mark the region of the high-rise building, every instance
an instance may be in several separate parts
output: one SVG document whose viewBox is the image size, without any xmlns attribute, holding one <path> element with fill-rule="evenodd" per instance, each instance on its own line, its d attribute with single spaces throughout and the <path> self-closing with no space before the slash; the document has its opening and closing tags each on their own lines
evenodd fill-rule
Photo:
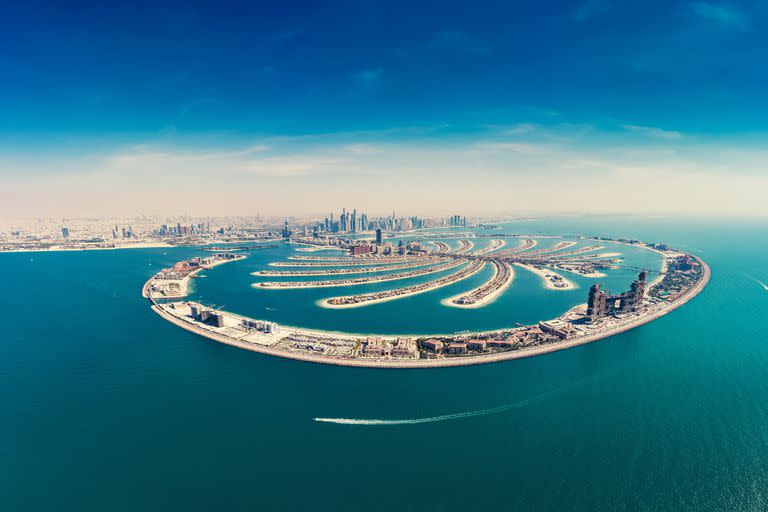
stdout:
<svg viewBox="0 0 768 512">
<path fill-rule="evenodd" d="M 291 233 L 288 226 L 288 222 L 289 221 L 285 220 L 282 234 L 283 238 L 286 239 L 290 238 L 290 235 Z"/>
<path fill-rule="evenodd" d="M 593 284 L 589 291 L 587 313 L 587 321 L 590 323 L 595 323 L 606 315 L 607 302 L 607 296 L 606 292 L 601 290 L 599 284 Z"/>
<path fill-rule="evenodd" d="M 69 237 L 69 230 L 67 227 L 63 227 L 61 228 L 62 236 L 66 238 Z"/>
<path fill-rule="evenodd" d="M 381 228 L 377 228 L 376 231 L 376 243 L 377 245 L 381 245 L 383 241 L 382 232 Z"/>
<path fill-rule="evenodd" d="M 636 280 L 631 285 L 629 291 L 613 296 L 601 290 L 599 284 L 594 284 L 590 289 L 587 306 L 586 318 L 589 323 L 595 323 L 605 316 L 617 314 L 622 314 L 636 311 L 643 301 L 647 282 L 647 271 L 642 271 Z"/>
</svg>

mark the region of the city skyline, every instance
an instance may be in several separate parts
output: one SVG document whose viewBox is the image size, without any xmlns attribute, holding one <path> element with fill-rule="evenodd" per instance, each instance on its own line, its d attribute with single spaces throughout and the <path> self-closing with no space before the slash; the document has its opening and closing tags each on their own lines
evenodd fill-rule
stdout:
<svg viewBox="0 0 768 512">
<path fill-rule="evenodd" d="M 6 218 L 192 214 L 199 215 L 319 215 L 335 204 L 364 203 L 371 213 L 395 209 L 421 215 L 460 212 L 472 215 L 640 213 L 768 216 L 762 193 L 768 186 L 763 166 L 767 153 L 765 70 L 761 65 L 768 8 L 764 2 L 616 2 L 608 0 L 552 1 L 537 6 L 482 4 L 468 14 L 465 9 L 424 5 L 401 17 L 403 5 L 355 2 L 286 9 L 279 4 L 235 4 L 226 11 L 205 2 L 188 3 L 183 7 L 101 6 L 82 1 L 67 7 L 10 5 L 2 7 L 5 89 L 0 101 L 0 215 Z M 672 185 L 688 184 L 695 193 L 680 195 Z"/>
</svg>

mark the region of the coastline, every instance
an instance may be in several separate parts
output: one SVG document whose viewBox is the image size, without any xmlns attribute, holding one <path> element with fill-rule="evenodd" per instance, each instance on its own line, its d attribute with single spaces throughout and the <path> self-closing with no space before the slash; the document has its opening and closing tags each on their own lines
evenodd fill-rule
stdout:
<svg viewBox="0 0 768 512">
<path fill-rule="evenodd" d="M 247 258 L 247 255 L 238 255 L 236 258 L 221 260 L 202 266 L 186 274 L 180 281 L 180 288 L 179 293 L 171 295 L 167 295 L 160 297 L 154 297 L 157 299 L 166 299 L 183 298 L 189 294 L 189 285 L 192 279 L 197 276 L 198 273 L 204 270 L 208 270 L 217 266 L 234 261 L 239 261 Z M 152 280 L 156 277 L 153 275 L 145 284 L 145 285 L 142 289 L 142 296 L 151 300 L 154 298 L 149 295 L 149 286 Z"/>
<path fill-rule="evenodd" d="M 566 279 L 558 273 L 554 271 L 545 271 L 530 265 L 518 262 L 514 262 L 513 265 L 523 268 L 541 277 L 544 282 L 543 285 L 548 289 L 556 291 L 568 291 L 577 288 L 575 284 L 569 280 Z M 560 287 L 556 287 L 547 277 L 547 275 L 551 275 L 558 276 L 566 286 Z"/>
<path fill-rule="evenodd" d="M 258 277 L 305 277 L 328 276 L 339 276 L 392 271 L 420 267 L 438 263 L 446 260 L 443 258 L 437 258 L 429 260 L 396 264 L 385 267 L 371 267 L 361 266 L 360 268 L 352 267 L 340 269 L 336 271 L 320 270 L 274 271 L 264 270 L 251 272 L 250 275 Z"/>
<path fill-rule="evenodd" d="M 251 287 L 259 289 L 280 290 L 305 289 L 338 287 L 355 286 L 408 279 L 452 269 L 457 267 L 464 263 L 464 260 L 454 260 L 447 263 L 439 264 L 422 269 L 409 271 L 398 274 L 385 274 L 378 276 L 351 278 L 346 279 L 347 282 L 343 279 L 308 281 L 267 281 L 251 284 Z M 287 286 L 276 286 L 276 284 L 284 284 Z"/>
<path fill-rule="evenodd" d="M 515 271 L 509 263 L 503 261 L 503 264 L 508 266 L 510 273 L 510 278 L 501 286 L 475 303 L 469 304 L 459 304 L 452 302 L 464 296 L 469 295 L 478 288 L 441 300 L 441 305 L 449 307 L 454 307 L 468 309 L 474 309 L 486 306 L 494 302 L 511 285 L 515 278 Z M 498 271 L 494 265 L 494 273 L 488 282 L 492 281 L 498 274 Z M 479 287 L 485 286 L 485 283 Z"/>
<path fill-rule="evenodd" d="M 132 249 L 163 248 L 167 248 L 180 247 L 163 242 L 143 242 L 134 244 L 123 244 L 111 247 L 72 247 L 72 248 L 56 246 L 48 248 L 41 248 L 25 249 L 27 248 L 4 250 L 0 250 L 0 254 L 9 253 L 31 253 L 54 252 L 70 252 L 93 251 L 115 250 Z"/>
<path fill-rule="evenodd" d="M 477 269 L 468 272 L 453 280 L 433 286 L 431 286 L 409 293 L 399 294 L 393 295 L 378 299 L 372 299 L 363 302 L 339 305 L 329 304 L 328 301 L 335 297 L 323 299 L 315 303 L 320 307 L 330 309 L 344 309 L 362 307 L 370 305 L 383 303 L 398 299 L 410 297 L 438 289 L 464 280 L 472 276 L 481 271 L 485 264 L 481 264 Z M 471 262 L 458 272 L 464 271 L 474 263 Z M 450 275 L 443 277 L 450 277 Z"/>
<path fill-rule="evenodd" d="M 384 361 L 358 358 L 343 358 L 290 352 L 263 345 L 252 344 L 203 330 L 190 323 L 180 320 L 159 308 L 154 300 L 151 309 L 162 318 L 188 331 L 217 342 L 243 349 L 268 355 L 301 361 L 351 367 L 412 369 L 450 367 L 495 363 L 541 355 L 571 348 L 608 338 L 645 324 L 663 316 L 687 303 L 701 292 L 709 282 L 711 275 L 710 267 L 699 256 L 692 256 L 702 265 L 703 275 L 696 285 L 675 301 L 650 314 L 602 332 L 566 341 L 499 353 L 440 359 L 388 360 Z M 356 337 L 362 337 L 367 335 L 349 335 Z M 305 331 L 322 333 L 325 331 Z M 489 333 L 501 331 L 483 331 Z M 144 288 L 150 284 L 148 280 Z"/>
</svg>

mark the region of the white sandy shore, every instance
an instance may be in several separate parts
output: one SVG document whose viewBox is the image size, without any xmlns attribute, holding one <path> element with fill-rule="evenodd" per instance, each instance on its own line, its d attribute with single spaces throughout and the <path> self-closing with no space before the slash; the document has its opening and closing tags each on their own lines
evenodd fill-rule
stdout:
<svg viewBox="0 0 768 512">
<path fill-rule="evenodd" d="M 321 247 L 315 246 L 311 246 L 307 247 L 300 247 L 295 249 L 296 251 L 301 252 L 313 252 L 329 250 L 338 251 L 345 251 L 345 249 L 333 246 L 325 246 Z"/>
<path fill-rule="evenodd" d="M 250 275 L 264 277 L 304 277 L 327 276 L 341 276 L 398 270 L 412 268 L 416 268 L 441 262 L 446 260 L 443 258 L 432 259 L 380 267 L 370 267 L 362 266 L 358 268 L 353 267 L 340 269 L 336 272 L 330 272 L 327 270 L 308 270 L 286 271 L 282 274 L 274 274 L 269 271 L 260 271 L 252 272 Z"/>
<path fill-rule="evenodd" d="M 470 253 L 472 255 L 484 255 L 496 252 L 503 248 L 507 244 L 506 240 L 502 239 L 492 239 L 489 245 L 481 249 L 476 250 Z"/>
<path fill-rule="evenodd" d="M 328 301 L 336 297 L 322 299 L 316 302 L 319 307 L 331 309 L 344 309 L 360 307 L 376 304 L 409 297 L 438 289 L 464 280 L 478 273 L 485 265 L 481 265 L 475 270 L 467 273 L 461 276 L 456 279 L 432 286 L 427 287 L 413 292 L 389 296 L 379 299 L 374 299 L 363 302 L 338 305 L 329 304 Z M 444 278 L 440 278 L 432 282 L 433 283 Z M 466 266 L 468 267 L 474 263 L 474 261 Z M 464 271 L 462 268 L 459 272 Z"/>
<path fill-rule="evenodd" d="M 553 270 L 545 270 L 537 268 L 531 265 L 524 264 L 519 262 L 512 263 L 517 266 L 525 269 L 541 277 L 544 282 L 545 287 L 551 290 L 561 291 L 572 290 L 576 288 L 576 285 Z M 546 275 L 554 275 L 560 277 L 565 287 L 556 287 Z"/>
<path fill-rule="evenodd" d="M 494 265 L 494 274 L 487 282 L 475 289 L 454 296 L 441 301 L 441 304 L 445 306 L 469 309 L 473 309 L 482 307 L 492 303 L 505 292 L 514 280 L 515 276 L 515 271 L 507 262 L 502 262 L 509 268 L 510 274 L 510 278 L 498 288 L 475 303 L 469 304 L 460 304 L 453 302 L 453 301 L 465 296 L 470 295 L 476 290 L 483 287 L 488 282 L 492 281 L 497 276 L 498 271 Z"/>
<path fill-rule="evenodd" d="M 564 268 L 547 265 L 547 267 L 555 271 L 560 272 L 565 272 L 580 276 L 580 277 L 591 278 L 601 278 L 606 276 L 607 274 L 600 272 L 596 271 L 589 273 L 583 273 L 576 270 L 570 269 L 566 269 Z"/>
<path fill-rule="evenodd" d="M 462 254 L 466 253 L 471 250 L 474 246 L 474 242 L 470 240 L 460 239 L 459 241 L 461 246 L 453 252 L 456 254 Z"/>
<path fill-rule="evenodd" d="M 163 295 L 155 296 L 156 299 L 164 299 L 181 298 L 187 296 L 189 293 L 189 287 L 192 278 L 202 271 L 207 270 L 226 263 L 237 261 L 247 258 L 247 255 L 238 255 L 238 257 L 230 259 L 224 259 L 213 262 L 213 263 L 202 266 L 190 272 L 179 281 L 180 286 L 179 293 L 175 293 L 171 295 Z M 149 283 L 154 280 L 154 275 L 147 283 Z M 148 287 L 146 293 L 149 293 Z M 176 280 L 168 280 L 169 282 Z M 146 294 L 145 297 L 149 298 Z"/>
<path fill-rule="evenodd" d="M 525 238 L 521 246 L 513 248 L 506 249 L 502 251 L 499 251 L 498 255 L 503 256 L 521 253 L 532 249 L 538 245 L 537 240 L 530 238 Z M 525 244 L 530 241 L 531 245 L 525 248 Z"/>
<path fill-rule="evenodd" d="M 0 253 L 21 253 L 44 252 L 68 252 L 91 251 L 113 250 L 132 249 L 161 248 L 177 247 L 163 242 L 140 242 L 142 243 L 124 244 L 119 244 L 113 247 L 77 247 L 55 246 L 48 248 L 40 248 L 28 249 L 24 248 L 5 250 L 0 250 Z"/>
<path fill-rule="evenodd" d="M 440 265 L 430 266 L 424 269 L 405 272 L 405 275 L 389 274 L 359 278 L 345 278 L 328 280 L 306 281 L 282 281 L 274 282 L 268 281 L 250 284 L 252 287 L 261 289 L 280 290 L 303 289 L 353 286 L 371 284 L 382 282 L 403 280 L 452 269 L 465 263 L 465 260 L 450 260 L 449 262 Z M 285 286 L 275 286 L 278 284 L 285 284 Z"/>
<path fill-rule="evenodd" d="M 543 248 L 535 252 L 535 255 L 544 255 L 553 256 L 557 255 L 557 252 L 562 251 L 571 247 L 577 244 L 577 242 L 571 241 L 567 241 L 563 242 L 559 242 L 553 246 L 548 248 Z M 549 254 L 553 252 L 555 254 Z"/>
<path fill-rule="evenodd" d="M 405 258 L 397 260 L 376 260 L 372 259 L 360 260 L 313 260 L 291 261 L 282 261 L 272 262 L 268 264 L 269 266 L 280 267 L 350 267 L 361 266 L 384 265 L 393 265 L 410 262 L 426 261 L 423 256 L 418 258 Z"/>
</svg>

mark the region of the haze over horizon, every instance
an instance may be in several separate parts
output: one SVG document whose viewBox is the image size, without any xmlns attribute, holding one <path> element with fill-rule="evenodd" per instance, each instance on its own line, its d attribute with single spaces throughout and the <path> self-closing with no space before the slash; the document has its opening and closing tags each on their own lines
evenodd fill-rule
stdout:
<svg viewBox="0 0 768 512">
<path fill-rule="evenodd" d="M 766 2 L 634 2 L 550 0 L 527 6 L 479 2 L 473 12 L 439 3 L 337 2 L 327 5 L 282 6 L 279 2 L 218 8 L 215 3 L 189 2 L 179 6 L 27 3 L 0 7 L 0 42 L 5 50 L 0 65 L 4 93 L 0 97 L 0 216 L 6 218 L 53 216 L 165 215 L 182 212 L 204 215 L 306 215 L 349 206 L 372 212 L 485 215 L 525 213 L 768 215 L 766 162 L 768 157 L 766 78 Z"/>
</svg>

